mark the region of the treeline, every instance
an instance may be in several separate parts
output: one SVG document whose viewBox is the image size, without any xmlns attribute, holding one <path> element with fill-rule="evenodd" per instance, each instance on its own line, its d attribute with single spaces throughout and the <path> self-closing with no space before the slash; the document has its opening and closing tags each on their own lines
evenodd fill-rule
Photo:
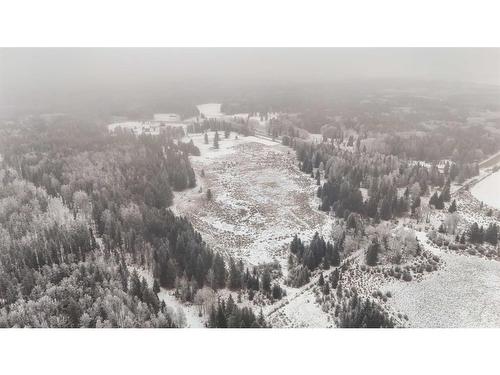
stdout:
<svg viewBox="0 0 500 375">
<path fill-rule="evenodd" d="M 212 268 L 208 272 L 207 279 L 204 285 L 208 286 L 214 290 L 226 288 L 232 291 L 237 291 L 241 297 L 241 293 L 246 292 L 249 300 L 253 301 L 258 292 L 262 296 L 271 300 L 278 300 L 287 294 L 281 287 L 278 282 L 272 281 L 281 275 L 280 265 L 277 263 L 267 263 L 250 268 L 244 266 L 242 260 L 236 262 L 231 256 L 226 264 L 222 258 L 217 252 L 214 259 Z M 192 302 L 196 299 L 196 295 L 200 287 L 200 283 L 194 278 L 187 282 L 176 279 L 170 279 L 171 284 L 166 287 L 175 287 L 178 296 L 182 301 Z M 160 284 L 162 275 L 160 273 Z M 169 272 L 164 272 L 167 276 Z"/>
<path fill-rule="evenodd" d="M 202 117 L 201 119 L 188 125 L 186 129 L 188 133 L 204 133 L 208 131 L 222 131 L 226 136 L 231 132 L 236 132 L 241 134 L 245 136 L 251 135 L 253 132 L 250 126 L 247 118 L 240 118 L 234 117 L 231 121 L 227 120 L 221 120 L 212 118 L 208 119 Z"/>
<path fill-rule="evenodd" d="M 404 159 L 408 159 L 432 162 L 443 160 L 450 160 L 460 166 L 474 163 L 497 151 L 498 136 L 482 126 L 469 126 L 456 121 L 450 121 L 448 126 L 442 123 L 436 124 L 430 129 L 423 127 L 408 132 L 388 129 L 388 124 L 379 127 L 372 125 L 360 124 L 360 119 L 352 120 L 346 119 L 336 124 L 324 125 L 321 130 L 325 140 L 330 140 L 342 143 L 347 138 L 347 134 L 351 133 L 357 134 L 357 141 L 361 141 L 360 151 L 365 148 L 369 151 L 398 156 Z"/>
<path fill-rule="evenodd" d="M 495 223 L 490 223 L 486 229 L 482 225 L 480 226 L 475 222 L 471 224 L 471 225 L 467 231 L 468 240 L 474 244 L 481 244 L 487 242 L 493 245 L 497 245 L 498 241 L 498 225 Z M 460 241 L 461 243 L 465 243 L 463 237 Z M 466 236 L 463 233 L 462 236 Z"/>
<path fill-rule="evenodd" d="M 385 136 L 382 144 L 378 147 L 379 151 L 389 154 L 396 155 L 404 155 L 409 158 L 431 162 L 436 160 L 449 159 L 458 164 L 463 164 L 472 163 L 478 161 L 491 154 L 497 151 L 498 138 L 482 127 L 474 126 L 462 126 L 458 125 L 453 127 L 443 126 L 437 127 L 431 131 L 410 136 L 390 135 Z"/>
<path fill-rule="evenodd" d="M 245 307 L 239 308 L 234 301 L 231 295 L 227 298 L 227 302 L 222 299 L 218 299 L 217 306 L 213 305 L 209 315 L 208 328 L 266 328 L 267 325 L 261 309 L 259 316 L 256 317 L 251 308 Z"/>
</svg>

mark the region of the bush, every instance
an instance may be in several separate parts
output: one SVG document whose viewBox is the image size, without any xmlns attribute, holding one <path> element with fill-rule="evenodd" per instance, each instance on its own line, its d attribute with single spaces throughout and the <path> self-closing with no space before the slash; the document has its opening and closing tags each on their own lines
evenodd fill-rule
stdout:
<svg viewBox="0 0 500 375">
<path fill-rule="evenodd" d="M 407 281 L 408 282 L 412 280 L 412 277 L 410 273 L 408 272 L 404 272 L 402 277 L 404 281 Z"/>
</svg>

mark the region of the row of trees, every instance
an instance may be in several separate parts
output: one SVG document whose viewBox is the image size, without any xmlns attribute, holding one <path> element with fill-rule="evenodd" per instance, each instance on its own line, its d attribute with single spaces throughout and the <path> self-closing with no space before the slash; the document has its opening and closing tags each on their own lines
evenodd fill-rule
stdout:
<svg viewBox="0 0 500 375">
<path fill-rule="evenodd" d="M 495 223 L 490 223 L 486 229 L 481 225 L 480 227 L 475 221 L 469 228 L 467 232 L 468 234 L 468 238 L 471 243 L 478 244 L 485 242 L 495 245 L 498 243 L 498 225 Z"/>
<path fill-rule="evenodd" d="M 239 308 L 234 301 L 231 295 L 227 298 L 227 302 L 222 299 L 219 299 L 216 306 L 212 306 L 208 323 L 208 328 L 266 328 L 267 326 L 261 309 L 259 316 L 256 317 L 251 308 L 245 307 Z"/>
</svg>

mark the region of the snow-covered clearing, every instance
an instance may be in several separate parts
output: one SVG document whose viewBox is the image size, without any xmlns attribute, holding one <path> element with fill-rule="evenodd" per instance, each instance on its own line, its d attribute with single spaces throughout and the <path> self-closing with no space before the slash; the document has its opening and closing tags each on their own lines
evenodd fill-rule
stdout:
<svg viewBox="0 0 500 375">
<path fill-rule="evenodd" d="M 207 118 L 216 118 L 221 117 L 224 115 L 221 111 L 221 104 L 217 103 L 205 103 L 207 104 L 203 104 L 197 105 L 197 110 L 198 108 L 199 113 Z"/>
<path fill-rule="evenodd" d="M 213 147 L 214 132 L 208 132 L 209 142 L 205 145 L 204 134 L 192 135 L 182 141 L 192 140 L 200 149 L 202 155 L 189 157 L 196 174 L 198 187 L 175 194 L 172 210 L 177 214 L 187 216 L 209 245 L 225 255 L 241 259 L 248 265 L 255 265 L 276 260 L 280 261 L 285 277 L 289 244 L 296 233 L 308 241 L 316 231 L 330 239 L 333 218 L 318 210 L 319 200 L 315 195 L 317 188 L 316 181 L 298 169 L 294 151 L 266 138 L 253 136 L 245 137 L 233 133 L 226 139 L 220 131 L 219 150 Z M 301 288 L 286 288 L 287 296 L 271 305 L 263 306 L 263 312 L 273 327 L 332 327 L 334 323 L 327 313 L 322 311 L 311 288 L 317 280 L 316 276 L 309 284 Z M 212 190 L 213 200 L 207 201 L 206 192 L 208 188 Z M 247 301 L 257 314 L 260 308 Z M 200 176 L 203 169 L 204 177 Z"/>
<path fill-rule="evenodd" d="M 409 317 L 410 325 L 414 327 L 496 327 L 500 326 L 500 262 L 476 257 L 470 257 L 444 252 L 427 242 L 425 232 L 420 232 L 418 236 L 421 243 L 428 249 L 440 257 L 445 263 L 445 268 L 429 274 L 420 282 L 393 281 L 380 289 L 392 291 L 393 297 L 388 300 L 388 304 Z"/>
<path fill-rule="evenodd" d="M 319 202 L 315 195 L 317 187 L 314 180 L 297 169 L 294 151 L 268 139 L 250 136 L 236 138 L 234 133 L 226 140 L 220 132 L 220 149 L 214 149 L 212 145 L 214 133 L 209 132 L 209 144 L 204 144 L 204 135 L 196 135 L 191 138 L 200 149 L 202 156 L 190 158 L 197 175 L 198 187 L 175 195 L 173 208 L 174 212 L 188 217 L 195 227 L 212 247 L 226 255 L 231 255 L 253 265 L 278 259 L 282 264 L 286 264 L 286 249 L 294 234 L 299 233 L 303 238 L 310 239 L 316 230 L 328 237 L 332 226 L 332 219 L 316 209 Z M 208 201 L 205 193 L 209 187 L 213 195 L 212 201 Z M 201 177 L 201 170 L 204 170 L 205 177 Z"/>
<path fill-rule="evenodd" d="M 500 171 L 498 171 L 493 173 L 479 182 L 471 188 L 471 193 L 479 200 L 484 202 L 486 204 L 495 208 L 500 209 Z"/>
</svg>

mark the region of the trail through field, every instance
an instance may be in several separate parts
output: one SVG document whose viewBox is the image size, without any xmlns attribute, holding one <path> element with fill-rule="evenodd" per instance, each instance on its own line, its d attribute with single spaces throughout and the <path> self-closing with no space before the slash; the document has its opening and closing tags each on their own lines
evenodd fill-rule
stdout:
<svg viewBox="0 0 500 375">
<path fill-rule="evenodd" d="M 385 286 L 383 290 L 390 290 L 394 296 L 387 302 L 398 310 L 408 315 L 411 327 L 440 327 L 500 327 L 500 262 L 472 256 L 467 256 L 447 253 L 432 245 L 427 244 L 425 233 L 418 233 L 419 241 L 445 262 L 445 267 L 429 275 L 420 282 L 409 282 L 397 281 Z"/>
</svg>

